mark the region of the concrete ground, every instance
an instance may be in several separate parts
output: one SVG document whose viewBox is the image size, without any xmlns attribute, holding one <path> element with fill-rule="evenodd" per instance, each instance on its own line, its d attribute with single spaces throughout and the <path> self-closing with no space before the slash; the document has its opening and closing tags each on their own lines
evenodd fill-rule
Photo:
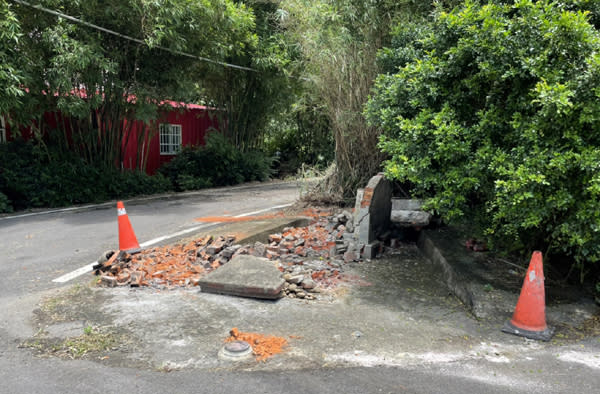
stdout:
<svg viewBox="0 0 600 394">
<path fill-rule="evenodd" d="M 424 258 L 415 243 L 405 243 L 380 259 L 348 264 L 344 269 L 350 279 L 336 290 L 322 293 L 313 301 L 286 298 L 270 301 L 202 293 L 196 288 L 171 290 L 151 288 L 97 288 L 90 273 L 89 283 L 50 290 L 31 318 L 36 333 L 22 343 L 39 357 L 78 357 L 113 368 L 133 368 L 149 371 L 181 371 L 279 373 L 329 368 L 386 367 L 430 369 L 475 381 L 525 392 L 563 392 L 573 381 L 559 377 L 558 372 L 577 365 L 596 375 L 600 369 L 600 338 L 598 328 L 599 308 L 592 303 L 579 302 L 552 307 L 554 322 L 561 323 L 552 342 L 540 343 L 500 332 L 511 311 L 494 310 L 484 318 L 476 318 L 448 289 L 439 266 Z M 225 361 L 216 357 L 233 327 L 243 331 L 286 337 L 289 343 L 285 351 L 263 362 L 252 359 L 240 362 Z M 210 232 L 227 234 L 233 232 L 249 237 L 274 228 L 272 222 L 264 221 L 232 224 Z M 96 337 L 111 343 L 108 350 L 97 350 L 84 340 Z M 579 380 L 584 392 L 593 392 L 595 385 Z M 494 294 L 493 290 L 485 293 L 493 301 Z M 64 350 L 67 341 L 72 350 Z M 83 343 L 78 343 L 75 338 L 84 338 Z M 519 295 L 512 292 L 513 301 Z"/>
</svg>

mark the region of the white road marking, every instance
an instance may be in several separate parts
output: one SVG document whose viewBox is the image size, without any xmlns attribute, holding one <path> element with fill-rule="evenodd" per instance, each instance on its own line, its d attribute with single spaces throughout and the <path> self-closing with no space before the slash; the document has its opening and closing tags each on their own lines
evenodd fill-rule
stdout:
<svg viewBox="0 0 600 394">
<path fill-rule="evenodd" d="M 586 352 L 571 351 L 565 353 L 558 356 L 558 360 L 559 359 L 566 362 L 582 364 L 590 368 L 595 369 L 600 369 L 600 357 L 599 355 Z"/>
<path fill-rule="evenodd" d="M 53 280 L 52 281 L 52 282 L 59 283 L 63 283 L 67 282 L 84 274 L 88 273 L 92 271 L 94 265 L 97 264 L 97 261 L 94 262 L 73 271 Z"/>
<path fill-rule="evenodd" d="M 173 238 L 178 236 L 187 234 L 203 228 L 211 226 L 213 224 L 205 224 L 183 230 L 172 234 L 159 237 L 150 240 L 140 244 L 141 249 L 142 248 L 146 248 L 147 247 L 163 241 L 167 239 Z"/>
<path fill-rule="evenodd" d="M 242 214 L 234 216 L 236 218 L 250 216 L 269 211 L 282 208 L 284 208 L 294 205 L 290 203 L 289 204 L 285 204 L 268 208 L 252 212 Z"/>
<path fill-rule="evenodd" d="M 171 234 L 155 238 L 140 244 L 140 248 L 145 248 L 168 239 L 194 232 L 203 228 L 211 226 L 215 224 L 209 223 L 190 228 Z M 92 271 L 95 264 L 97 264 L 97 260 L 93 262 L 52 280 L 52 282 L 59 283 L 65 283 L 80 276 Z M 290 203 L 276 206 L 260 210 L 242 214 L 235 216 L 236 218 L 250 216 L 269 211 L 284 208 L 293 205 Z"/>
<path fill-rule="evenodd" d="M 56 213 L 60 213 L 72 211 L 83 210 L 89 208 L 93 208 L 105 206 L 108 206 L 108 204 L 98 204 L 94 205 L 88 205 L 76 207 L 64 208 L 30 213 L 20 214 L 8 216 L 0 217 L 0 220 L 18 219 L 26 217 L 34 216 L 38 216 Z"/>
</svg>

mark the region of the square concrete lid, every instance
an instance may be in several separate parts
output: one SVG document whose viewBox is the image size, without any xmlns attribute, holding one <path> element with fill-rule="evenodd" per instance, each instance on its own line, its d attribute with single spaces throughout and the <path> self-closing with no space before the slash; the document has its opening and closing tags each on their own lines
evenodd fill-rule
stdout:
<svg viewBox="0 0 600 394">
<path fill-rule="evenodd" d="M 270 299 L 280 298 L 285 281 L 282 277 L 282 274 L 272 261 L 267 259 L 248 255 L 240 255 L 235 257 L 230 261 L 204 277 L 200 280 L 199 284 L 203 292 L 225 294 L 246 297 Z"/>
</svg>

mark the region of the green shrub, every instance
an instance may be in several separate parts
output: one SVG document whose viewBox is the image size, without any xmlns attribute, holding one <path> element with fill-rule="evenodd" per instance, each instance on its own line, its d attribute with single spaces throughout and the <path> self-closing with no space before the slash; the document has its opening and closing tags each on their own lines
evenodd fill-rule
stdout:
<svg viewBox="0 0 600 394">
<path fill-rule="evenodd" d="M 240 169 L 245 181 L 264 181 L 269 179 L 273 174 L 273 166 L 275 162 L 275 156 L 266 156 L 262 151 L 249 151 L 242 154 L 240 158 Z"/>
<path fill-rule="evenodd" d="M 208 188 L 212 186 L 212 182 L 208 179 L 188 174 L 178 174 L 176 182 L 177 184 L 182 191 L 196 190 L 204 188 Z"/>
<path fill-rule="evenodd" d="M 34 207 L 56 207 L 84 203 L 104 201 L 115 198 L 119 199 L 138 195 L 164 192 L 172 189 L 170 181 L 162 175 L 153 176 L 137 171 L 120 171 L 116 168 L 90 165 L 72 152 L 55 149 L 51 146 L 43 148 L 32 143 L 20 140 L 0 145 L 0 212 L 5 204 L 4 210 L 10 210 L 10 201 L 16 210 Z M 7 203 L 3 204 L 2 194 L 6 199 Z"/>
<path fill-rule="evenodd" d="M 308 106 L 307 108 L 299 109 L 293 114 L 288 115 L 282 119 L 271 121 L 267 128 L 266 149 L 268 153 L 278 159 L 274 164 L 279 176 L 297 173 L 305 165 L 313 166 L 320 170 L 327 168 L 334 160 L 335 143 L 328 119 L 323 109 L 316 106 Z"/>
<path fill-rule="evenodd" d="M 11 203 L 7 196 L 4 193 L 0 192 L 0 213 L 9 213 L 13 211 Z"/>
<path fill-rule="evenodd" d="M 172 185 L 169 179 L 160 174 L 150 176 L 144 172 L 131 170 L 120 171 L 116 169 L 111 168 L 105 170 L 104 178 L 112 179 L 113 188 L 110 191 L 109 198 L 124 198 L 142 195 L 149 195 L 169 191 L 173 189 Z"/>
<path fill-rule="evenodd" d="M 397 40 L 398 49 L 385 51 L 385 63 L 397 66 L 394 72 L 379 76 L 374 94 L 365 110 L 370 121 L 385 131 L 379 147 L 391 157 L 385 164 L 386 176 L 413 183 L 415 195 L 428 198 L 429 207 L 449 221 L 456 220 L 468 213 L 479 220 L 491 239 L 521 249 L 525 255 L 535 249 L 571 256 L 581 269 L 585 263 L 600 261 L 600 102 L 600 35 L 583 12 L 566 10 L 562 4 L 545 0 L 539 1 L 522 1 L 482 5 L 474 1 L 467 1 L 464 6 L 449 13 L 437 13 L 423 35 L 409 42 Z M 406 53 L 414 57 L 405 62 Z M 398 56 L 396 63 L 389 59 Z"/>
<path fill-rule="evenodd" d="M 212 132 L 206 136 L 206 145 L 198 147 L 186 147 L 171 161 L 159 169 L 159 172 L 170 180 L 177 191 L 198 189 L 206 187 L 238 184 L 245 181 L 264 180 L 268 179 L 272 173 L 273 158 L 270 157 L 259 151 L 241 152 L 222 134 L 218 132 Z"/>
</svg>

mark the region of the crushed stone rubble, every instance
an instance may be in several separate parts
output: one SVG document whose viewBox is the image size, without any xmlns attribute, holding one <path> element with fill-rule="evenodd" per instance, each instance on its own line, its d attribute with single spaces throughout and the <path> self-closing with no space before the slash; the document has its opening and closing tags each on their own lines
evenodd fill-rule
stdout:
<svg viewBox="0 0 600 394">
<path fill-rule="evenodd" d="M 268 238 L 268 243 L 256 242 L 252 244 L 241 245 L 235 243 L 235 236 L 231 235 L 215 237 L 207 236 L 187 243 L 146 249 L 136 254 L 129 254 L 123 251 L 106 251 L 93 268 L 95 275 L 99 276 L 99 284 L 106 287 L 125 286 L 137 287 L 150 286 L 159 288 L 188 287 L 197 286 L 201 277 L 225 264 L 237 255 L 246 254 L 266 258 L 274 262 L 282 273 L 285 283 L 282 296 L 311 300 L 317 298 L 317 294 L 335 288 L 344 283 L 367 285 L 361 278 L 345 273 L 343 268 L 349 263 L 361 261 L 361 246 L 353 238 L 353 214 L 346 210 L 334 214 L 328 209 L 318 209 L 312 208 L 303 212 L 302 216 L 312 217 L 311 223 L 305 227 L 286 227 L 281 233 L 271 234 Z"/>
</svg>

